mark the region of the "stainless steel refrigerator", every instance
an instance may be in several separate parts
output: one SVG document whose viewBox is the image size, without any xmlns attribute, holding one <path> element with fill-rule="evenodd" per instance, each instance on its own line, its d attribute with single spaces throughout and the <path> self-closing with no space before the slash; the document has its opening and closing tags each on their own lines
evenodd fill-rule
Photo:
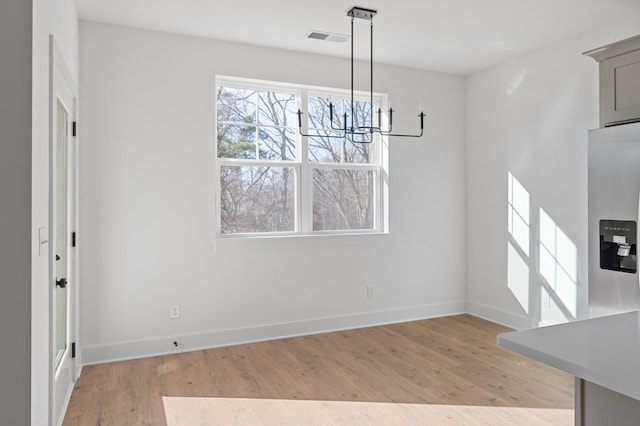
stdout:
<svg viewBox="0 0 640 426">
<path fill-rule="evenodd" d="M 640 309 L 640 284 L 638 270 L 638 228 L 640 200 L 640 123 L 628 124 L 597 129 L 589 131 L 588 164 L 588 215 L 589 239 L 588 282 L 589 316 L 593 317 Z"/>
</svg>

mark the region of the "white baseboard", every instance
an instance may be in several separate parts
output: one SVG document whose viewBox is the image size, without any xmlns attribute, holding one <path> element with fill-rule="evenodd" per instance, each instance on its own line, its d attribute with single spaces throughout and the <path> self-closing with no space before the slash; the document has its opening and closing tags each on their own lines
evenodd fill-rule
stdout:
<svg viewBox="0 0 640 426">
<path fill-rule="evenodd" d="M 424 305 L 394 310 L 387 310 L 285 323 L 264 325 L 237 329 L 214 331 L 203 333 L 126 342 L 82 348 L 81 353 L 83 365 L 87 365 L 162 355 L 269 340 L 365 327 L 424 319 L 466 313 L 466 301 L 458 301 L 431 305 Z M 178 342 L 177 348 L 173 342 Z"/>
<path fill-rule="evenodd" d="M 68 390 L 67 389 L 67 393 L 64 397 L 64 402 L 61 409 L 59 416 L 59 418 L 54 420 L 55 424 L 58 426 L 62 426 L 72 394 L 75 387 L 76 386 L 70 386 Z M 74 379 L 74 384 L 75 382 L 75 377 Z"/>
<path fill-rule="evenodd" d="M 475 302 L 467 302 L 467 312 L 472 315 L 518 330 L 521 330 L 536 327 L 535 321 L 528 317 L 519 315 L 504 311 L 482 304 Z"/>
</svg>

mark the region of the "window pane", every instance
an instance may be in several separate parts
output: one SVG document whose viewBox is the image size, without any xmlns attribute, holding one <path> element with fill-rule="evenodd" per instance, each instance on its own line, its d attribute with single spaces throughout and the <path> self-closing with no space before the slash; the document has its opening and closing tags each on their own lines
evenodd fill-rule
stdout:
<svg viewBox="0 0 640 426">
<path fill-rule="evenodd" d="M 343 127 L 344 101 L 340 99 L 331 99 L 327 97 L 310 96 L 308 102 L 308 128 L 317 130 L 335 128 L 342 129 Z M 333 106 L 333 121 L 330 120 L 330 114 L 329 105 L 330 101 Z"/>
<path fill-rule="evenodd" d="M 332 99 L 328 97 L 310 96 L 308 102 L 308 120 L 309 134 L 318 135 L 308 138 L 308 152 L 309 160 L 313 162 L 342 162 L 344 154 L 344 138 L 342 138 L 343 132 L 331 130 L 332 127 L 342 129 L 343 127 L 343 112 L 344 114 L 343 101 L 340 99 Z M 329 106 L 330 102 L 333 106 L 334 112 L 332 122 L 330 118 Z"/>
<path fill-rule="evenodd" d="M 239 233 L 295 231 L 295 169 L 291 167 L 225 166 L 221 166 L 220 173 L 221 197 L 220 201 L 221 221 L 221 230 L 222 234 Z"/>
<path fill-rule="evenodd" d="M 347 139 L 349 140 L 349 150 L 352 152 L 360 150 L 370 144 L 363 144 L 362 142 L 371 142 L 373 135 L 370 134 L 370 128 L 377 125 L 377 115 L 376 118 L 376 123 L 372 122 L 371 105 L 369 101 L 355 100 L 353 106 L 350 99 L 345 101 L 345 106 L 347 113 L 347 128 L 353 128 L 354 132 L 359 133 L 366 133 L 359 135 L 360 134 L 349 135 Z M 362 162 L 361 157 L 357 157 L 360 158 L 357 162 Z M 354 115 L 352 107 L 356 110 Z M 349 161 L 346 157 L 344 161 Z M 377 108 L 374 104 L 373 109 Z M 350 159 L 353 160 L 353 154 Z"/>
<path fill-rule="evenodd" d="M 222 158 L 256 159 L 256 128 L 250 125 L 218 124 L 217 129 L 217 157 Z"/>
<path fill-rule="evenodd" d="M 320 136 L 313 136 L 308 139 L 309 149 L 309 160 L 313 162 L 334 162 L 357 163 L 369 163 L 373 162 L 372 153 L 373 153 L 372 146 L 375 144 L 367 143 L 352 143 L 350 137 L 344 138 L 335 136 L 340 136 L 340 132 L 329 131 L 325 130 L 313 130 L 313 133 Z"/>
<path fill-rule="evenodd" d="M 313 169 L 313 231 L 327 230 L 374 229 L 373 221 L 374 199 L 374 171 L 366 170 Z"/>
<path fill-rule="evenodd" d="M 356 112 L 352 122 L 351 111 L 351 100 L 331 99 L 327 97 L 313 97 L 309 98 L 309 134 L 320 135 L 309 139 L 309 161 L 324 162 L 370 163 L 374 160 L 371 156 L 373 152 L 372 148 L 373 144 L 352 142 L 356 141 L 371 140 L 371 135 L 353 135 L 353 141 L 349 134 L 346 138 L 322 137 L 326 135 L 339 136 L 344 132 L 328 130 L 332 127 L 340 129 L 344 128 L 344 111 L 347 110 L 347 127 L 371 126 L 370 102 L 354 101 Z M 330 120 L 329 107 L 330 101 L 334 108 L 333 122 Z M 368 132 L 368 130 L 361 130 L 361 132 Z"/>
<path fill-rule="evenodd" d="M 220 87 L 218 91 L 217 113 L 219 122 L 255 123 L 256 119 L 256 91 L 252 90 Z"/>
<path fill-rule="evenodd" d="M 353 143 L 349 137 L 345 143 L 345 149 L 344 162 L 351 163 L 368 163 L 372 162 L 371 154 L 373 153 L 371 149 L 378 137 L 377 135 L 367 135 L 366 138 L 374 137 L 374 143 Z M 356 137 L 356 140 L 361 139 L 363 137 Z"/>
<path fill-rule="evenodd" d="M 259 134 L 259 153 L 260 159 L 267 160 L 294 160 L 296 152 L 296 134 L 294 130 L 280 127 L 261 127 Z"/>
<path fill-rule="evenodd" d="M 323 137 L 324 135 L 331 136 L 337 136 L 341 135 L 337 132 L 322 130 L 313 130 L 314 134 L 323 135 L 308 138 L 309 150 L 309 160 L 315 162 L 341 162 L 342 156 L 343 155 L 344 139 L 336 137 Z"/>
<path fill-rule="evenodd" d="M 362 132 L 369 130 L 365 128 L 368 128 L 373 126 L 378 123 L 372 123 L 372 118 L 370 101 L 354 100 L 353 106 L 350 99 L 346 103 L 346 108 L 348 116 L 347 127 L 354 127 L 356 131 Z M 352 106 L 355 108 L 355 114 L 352 114 Z M 377 107 L 373 106 L 374 110 Z"/>
<path fill-rule="evenodd" d="M 291 127 L 294 128 L 298 126 L 297 117 L 297 106 L 295 94 L 289 93 L 282 93 L 267 91 L 258 91 L 259 105 L 259 124 L 261 125 Z"/>
</svg>

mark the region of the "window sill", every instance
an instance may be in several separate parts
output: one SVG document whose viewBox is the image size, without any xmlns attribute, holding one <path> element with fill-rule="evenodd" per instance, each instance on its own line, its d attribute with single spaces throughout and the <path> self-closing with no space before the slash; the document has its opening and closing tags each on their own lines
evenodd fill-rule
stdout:
<svg viewBox="0 0 640 426">
<path fill-rule="evenodd" d="M 280 235 L 267 235 L 219 236 L 211 239 L 211 246 L 214 251 L 232 251 L 238 249 L 258 249 L 256 250 L 278 248 L 289 249 L 334 247 L 347 246 L 358 246 L 383 245 L 389 244 L 391 240 L 391 235 L 387 232 L 364 232 L 360 233 L 328 233 L 309 235 L 290 234 Z"/>
</svg>

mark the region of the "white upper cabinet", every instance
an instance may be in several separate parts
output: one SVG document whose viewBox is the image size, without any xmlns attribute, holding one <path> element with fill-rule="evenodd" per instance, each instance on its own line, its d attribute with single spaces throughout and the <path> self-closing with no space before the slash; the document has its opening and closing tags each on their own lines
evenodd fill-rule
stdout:
<svg viewBox="0 0 640 426">
<path fill-rule="evenodd" d="M 640 121 L 640 35 L 589 51 L 584 53 L 599 62 L 600 82 L 600 123 L 601 127 Z"/>
</svg>

